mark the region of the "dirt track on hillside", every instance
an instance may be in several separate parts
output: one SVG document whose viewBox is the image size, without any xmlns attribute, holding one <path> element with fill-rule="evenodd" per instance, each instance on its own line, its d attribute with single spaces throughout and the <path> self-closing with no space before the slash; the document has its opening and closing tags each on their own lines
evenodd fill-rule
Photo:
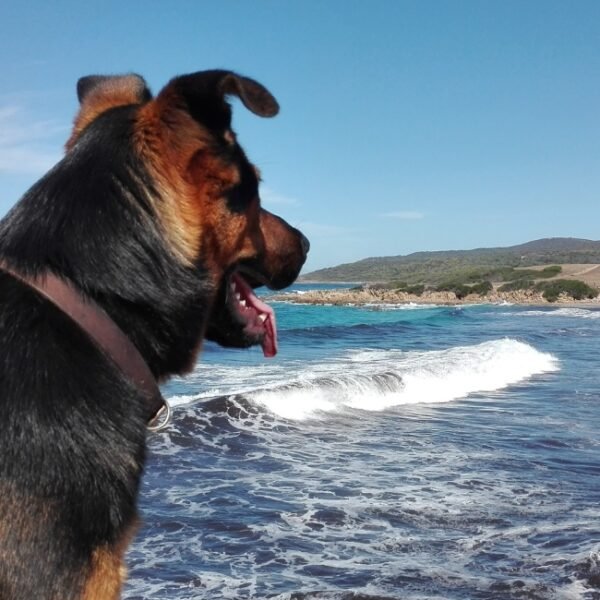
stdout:
<svg viewBox="0 0 600 600">
<path fill-rule="evenodd" d="M 600 288 L 600 264 L 567 264 L 561 265 L 562 269 L 562 272 L 552 279 L 563 279 L 580 280 L 595 288 Z M 548 266 L 544 265 L 545 266 L 527 267 L 529 269 L 540 270 Z"/>
</svg>

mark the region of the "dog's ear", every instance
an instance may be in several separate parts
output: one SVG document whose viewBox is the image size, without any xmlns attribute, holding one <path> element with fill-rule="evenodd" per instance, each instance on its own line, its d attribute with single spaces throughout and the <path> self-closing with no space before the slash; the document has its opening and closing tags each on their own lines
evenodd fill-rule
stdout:
<svg viewBox="0 0 600 600">
<path fill-rule="evenodd" d="M 209 70 L 181 76 L 173 79 L 161 94 L 168 96 L 173 91 L 185 100 L 189 113 L 202 124 L 215 129 L 225 129 L 230 126 L 231 116 L 231 110 L 229 105 L 226 101 L 226 96 L 236 95 L 250 111 L 261 117 L 274 117 L 279 111 L 279 105 L 271 93 L 262 85 L 254 80 L 226 70 Z"/>
<path fill-rule="evenodd" d="M 98 75 L 91 75 L 80 78 L 77 83 L 77 96 L 80 103 L 80 110 L 75 119 L 73 132 L 66 145 L 67 149 L 71 148 L 84 128 L 102 113 L 114 107 L 135 104 L 143 104 L 151 99 L 151 93 L 144 79 L 136 73 L 116 76 Z"/>
<path fill-rule="evenodd" d="M 234 95 L 238 96 L 246 107 L 255 114 L 262 117 L 272 117 L 278 114 L 279 110 L 279 106 L 276 100 L 270 92 L 263 86 L 251 78 L 244 77 L 231 72 L 224 72 L 219 82 L 218 87 L 219 91 L 223 96 L 230 95 Z"/>
<path fill-rule="evenodd" d="M 82 105 L 86 99 L 90 97 L 90 94 L 106 96 L 120 96 L 123 102 L 129 104 L 135 104 L 144 102 L 151 99 L 151 94 L 145 81 L 140 75 L 134 74 L 129 74 L 125 75 L 114 76 L 106 75 L 91 75 L 80 78 L 77 83 L 77 98 Z"/>
</svg>

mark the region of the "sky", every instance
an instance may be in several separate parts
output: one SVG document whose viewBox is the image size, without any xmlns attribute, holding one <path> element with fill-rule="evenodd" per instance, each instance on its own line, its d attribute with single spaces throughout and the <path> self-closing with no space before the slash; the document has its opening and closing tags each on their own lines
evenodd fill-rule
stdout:
<svg viewBox="0 0 600 600">
<path fill-rule="evenodd" d="M 89 74 L 141 73 L 156 94 L 174 75 L 215 68 L 231 69 L 260 81 L 277 97 L 282 109 L 275 119 L 260 119 L 234 100 L 234 126 L 241 144 L 263 175 L 262 204 L 298 227 L 311 239 L 311 251 L 304 272 L 374 256 L 404 255 L 412 252 L 512 245 L 544 237 L 577 237 L 600 240 L 600 3 L 596 0 L 413 0 L 222 0 L 218 2 L 133 0 L 93 2 L 4 0 L 0 5 L 0 217 L 61 156 L 77 106 L 75 87 L 78 77 Z"/>
</svg>

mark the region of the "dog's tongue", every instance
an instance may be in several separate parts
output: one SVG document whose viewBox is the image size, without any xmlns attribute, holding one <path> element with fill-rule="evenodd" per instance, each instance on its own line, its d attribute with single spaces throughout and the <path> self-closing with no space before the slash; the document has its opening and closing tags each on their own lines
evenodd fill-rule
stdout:
<svg viewBox="0 0 600 600">
<path fill-rule="evenodd" d="M 265 357 L 270 358 L 274 357 L 277 353 L 278 347 L 275 313 L 272 309 L 265 322 L 265 337 L 263 338 L 262 345 L 263 353 Z"/>
<path fill-rule="evenodd" d="M 264 356 L 269 358 L 274 357 L 277 353 L 278 348 L 276 320 L 274 310 L 267 304 L 259 299 L 245 280 L 239 275 L 235 273 L 232 278 L 238 290 L 245 301 L 247 306 L 255 310 L 257 314 L 255 325 L 260 325 L 264 330 L 264 336 L 262 342 L 262 347 Z"/>
</svg>

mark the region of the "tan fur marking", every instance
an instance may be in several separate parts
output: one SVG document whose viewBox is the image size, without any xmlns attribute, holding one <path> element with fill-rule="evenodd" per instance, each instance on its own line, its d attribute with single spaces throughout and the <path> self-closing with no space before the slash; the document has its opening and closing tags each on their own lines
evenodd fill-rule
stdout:
<svg viewBox="0 0 600 600">
<path fill-rule="evenodd" d="M 159 216 L 160 225 L 173 253 L 183 264 L 194 265 L 200 255 L 216 285 L 225 269 L 236 261 L 256 254 L 258 242 L 257 235 L 249 237 L 247 232 L 258 231 L 258 227 L 250 225 L 250 221 L 257 222 L 257 215 L 252 218 L 251 213 L 235 215 L 228 211 L 223 199 L 228 189 L 239 183 L 239 173 L 236 167 L 222 162 L 215 147 L 221 142 L 191 116 L 174 86 L 167 86 L 156 98 L 138 106 L 134 128 L 133 147 L 152 175 L 157 198 L 148 197 Z M 108 79 L 90 91 L 85 98 L 68 145 L 73 143 L 86 125 L 104 111 L 124 104 L 139 103 L 140 81 L 135 75 Z M 224 138 L 230 143 L 235 143 L 235 133 L 227 131 Z"/>
<path fill-rule="evenodd" d="M 202 251 L 201 242 L 207 230 L 220 220 L 211 216 L 224 192 L 239 181 L 239 174 L 235 167 L 223 165 L 212 150 L 213 140 L 210 134 L 183 109 L 176 94 L 167 88 L 154 100 L 140 108 L 137 119 L 134 146 L 152 173 L 162 200 L 155 205 L 172 249 L 182 262 L 192 264 Z"/>
<path fill-rule="evenodd" d="M 81 597 L 84 600 L 118 600 L 121 588 L 126 572 L 122 565 L 121 558 L 106 548 L 95 550 L 92 561 L 92 574 L 86 582 L 84 591 Z"/>
<path fill-rule="evenodd" d="M 83 130 L 102 113 L 115 107 L 139 103 L 142 91 L 140 79 L 134 75 L 124 75 L 126 76 L 110 78 L 101 83 L 86 96 L 79 112 L 75 118 L 72 134 L 66 144 L 67 151 L 71 148 Z"/>
<path fill-rule="evenodd" d="M 201 132 L 199 126 L 183 111 L 177 110 L 163 111 L 162 101 L 155 100 L 142 107 L 138 114 L 135 130 L 134 147 L 152 173 L 161 200 L 155 205 L 168 240 L 174 253 L 186 264 L 191 264 L 197 256 L 201 227 L 196 214 L 190 207 L 193 203 L 191 191 L 183 178 L 195 150 L 206 143 L 200 138 Z"/>
<path fill-rule="evenodd" d="M 127 571 L 123 556 L 137 529 L 137 523 L 126 531 L 118 543 L 111 547 L 103 546 L 96 549 L 92 556 L 90 575 L 87 579 L 80 600 L 119 600 L 122 585 L 127 575 Z"/>
</svg>

